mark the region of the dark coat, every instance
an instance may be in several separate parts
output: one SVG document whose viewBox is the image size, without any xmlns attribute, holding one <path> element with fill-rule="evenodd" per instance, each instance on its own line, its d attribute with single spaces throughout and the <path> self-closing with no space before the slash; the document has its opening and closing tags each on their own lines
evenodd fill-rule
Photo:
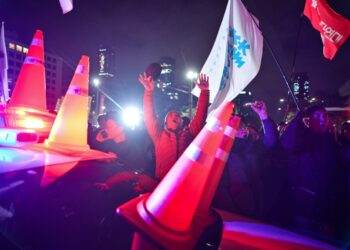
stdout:
<svg viewBox="0 0 350 250">
<path fill-rule="evenodd" d="M 242 139 L 236 138 L 226 166 L 227 166 L 229 174 L 229 188 L 233 204 L 231 210 L 251 217 L 260 218 L 262 217 L 265 204 L 265 188 L 263 176 L 265 171 L 267 171 L 270 164 L 269 151 L 276 145 L 278 138 L 278 133 L 275 123 L 269 118 L 263 121 L 263 135 L 260 140 L 256 141 L 249 139 Z"/>
<path fill-rule="evenodd" d="M 285 163 L 288 171 L 289 205 L 291 209 L 291 216 L 296 226 L 316 231 L 322 231 L 321 228 L 327 225 L 333 226 L 339 221 L 344 214 L 343 210 L 345 206 L 344 201 L 346 178 L 345 170 L 341 156 L 341 152 L 339 147 L 335 140 L 334 136 L 327 132 L 320 134 L 313 133 L 302 124 L 302 115 L 298 115 L 289 125 L 281 137 L 281 145 L 286 156 Z"/>
</svg>

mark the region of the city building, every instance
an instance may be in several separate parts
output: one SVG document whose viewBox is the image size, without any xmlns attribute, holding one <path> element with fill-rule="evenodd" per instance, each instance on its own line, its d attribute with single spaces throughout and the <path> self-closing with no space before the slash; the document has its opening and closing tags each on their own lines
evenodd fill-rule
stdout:
<svg viewBox="0 0 350 250">
<path fill-rule="evenodd" d="M 156 86 L 159 91 L 159 95 L 163 95 L 161 99 L 161 104 L 162 110 L 158 110 L 160 114 L 164 113 L 165 114 L 171 110 L 177 110 L 182 112 L 184 116 L 190 116 L 189 108 L 191 104 L 189 99 L 193 98 L 190 92 L 190 88 L 191 84 L 189 82 L 185 84 L 179 84 L 175 81 L 176 65 L 176 61 L 173 57 L 165 56 L 160 58 L 161 73 L 156 83 Z"/>
<path fill-rule="evenodd" d="M 101 78 L 107 79 L 109 78 L 113 78 L 115 74 L 116 64 L 116 60 L 115 51 L 111 48 L 107 46 L 100 46 L 99 50 L 98 51 L 98 76 Z"/>
<path fill-rule="evenodd" d="M 174 59 L 170 57 L 162 57 L 161 59 L 160 57 L 161 73 L 157 82 L 157 88 L 161 89 L 164 92 L 166 88 L 174 84 L 175 78 L 175 73 L 176 63 L 175 59 Z M 174 98 L 174 95 L 169 94 L 169 99 L 170 97 Z"/>
<path fill-rule="evenodd" d="M 95 125 L 97 122 L 97 118 L 99 115 L 115 109 L 115 105 L 109 100 L 110 96 L 107 94 L 109 93 L 108 89 L 112 86 L 115 79 L 116 65 L 116 54 L 113 48 L 109 47 L 110 46 L 101 45 L 97 52 L 97 56 L 93 62 L 91 69 L 92 74 L 91 75 L 89 93 L 90 97 L 89 102 L 90 107 L 89 118 L 90 122 Z"/>
<path fill-rule="evenodd" d="M 298 102 L 304 102 L 304 101 L 308 102 L 310 97 L 310 84 L 309 79 L 307 73 L 296 73 L 293 78 L 292 83 L 292 89 L 293 93 L 296 98 Z"/>
<path fill-rule="evenodd" d="M 97 67 L 98 74 L 98 78 L 92 80 L 95 85 L 95 90 L 92 94 L 92 99 L 91 103 L 95 109 L 93 108 L 91 109 L 95 111 L 95 115 L 99 116 L 98 115 L 114 109 L 114 104 L 109 101 L 108 97 L 109 97 L 106 90 L 110 88 L 113 84 L 116 68 L 116 53 L 111 47 L 107 46 L 101 45 L 98 51 L 98 69 Z"/>
<path fill-rule="evenodd" d="M 167 97 L 168 100 L 173 101 L 179 101 L 180 98 L 181 88 L 175 85 L 175 78 L 176 60 L 171 57 L 162 57 L 161 59 L 160 57 L 161 73 L 156 84 L 157 88 L 161 90 Z"/>
</svg>

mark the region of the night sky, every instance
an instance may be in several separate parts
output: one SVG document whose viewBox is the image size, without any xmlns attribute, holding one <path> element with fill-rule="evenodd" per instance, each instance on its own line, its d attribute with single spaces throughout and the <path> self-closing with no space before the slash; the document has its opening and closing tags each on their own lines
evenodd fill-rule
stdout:
<svg viewBox="0 0 350 250">
<path fill-rule="evenodd" d="M 125 92 L 133 94 L 136 100 L 141 100 L 142 88 L 136 78 L 151 63 L 157 61 L 163 56 L 170 56 L 176 59 L 176 83 L 184 83 L 186 71 L 190 69 L 199 71 L 207 58 L 215 38 L 228 0 L 179 0 L 175 1 L 165 0 L 74 0 L 74 8 L 72 12 L 62 15 L 58 0 L 0 0 L 0 20 L 4 20 L 6 29 L 17 32 L 19 40 L 29 44 L 36 29 L 43 29 L 44 35 L 45 49 L 61 56 L 67 62 L 75 67 L 82 54 L 90 55 L 92 64 L 91 71 L 96 71 L 97 51 L 101 43 L 114 47 L 117 57 L 116 83 L 125 87 Z M 299 24 L 300 30 L 295 60 L 295 72 L 308 72 L 313 94 L 321 93 L 336 94 L 340 86 L 350 79 L 350 39 L 348 39 L 332 61 L 325 59 L 322 53 L 322 44 L 319 33 L 313 29 L 307 18 L 301 16 L 305 1 L 301 0 L 246 0 L 242 1 L 254 15 L 259 19 L 263 33 L 271 45 L 277 58 L 289 79 L 292 71 L 292 67 Z M 266 101 L 269 109 L 275 117 L 279 98 L 286 97 L 287 88 L 266 46 L 265 45 L 262 63 L 259 74 L 249 86 L 255 97 Z M 350 19 L 350 2 L 346 0 L 329 0 L 328 2 L 337 12 Z"/>
</svg>

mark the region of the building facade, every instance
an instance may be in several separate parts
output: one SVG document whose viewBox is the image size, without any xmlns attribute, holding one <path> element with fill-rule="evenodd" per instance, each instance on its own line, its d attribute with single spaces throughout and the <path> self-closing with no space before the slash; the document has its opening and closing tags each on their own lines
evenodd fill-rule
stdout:
<svg viewBox="0 0 350 250">
<path fill-rule="evenodd" d="M 160 57 L 161 73 L 157 82 L 157 88 L 161 89 L 164 92 L 166 88 L 174 84 L 175 80 L 175 73 L 176 63 L 175 59 L 174 59 L 170 57 L 162 57 L 161 59 Z"/>
<path fill-rule="evenodd" d="M 90 79 L 93 85 L 90 89 L 91 103 L 91 108 L 90 119 L 94 123 L 99 115 L 107 112 L 116 108 L 109 100 L 107 90 L 112 87 L 113 83 L 115 79 L 116 65 L 116 54 L 114 50 L 109 46 L 101 45 L 98 50 L 97 57 L 97 63 L 96 67 L 94 71 L 97 76 Z"/>
</svg>

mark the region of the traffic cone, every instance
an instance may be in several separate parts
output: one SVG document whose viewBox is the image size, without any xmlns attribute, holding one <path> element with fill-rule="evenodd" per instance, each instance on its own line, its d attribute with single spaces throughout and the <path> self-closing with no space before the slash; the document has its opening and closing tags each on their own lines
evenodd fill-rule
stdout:
<svg viewBox="0 0 350 250">
<path fill-rule="evenodd" d="M 45 142 L 46 146 L 66 149 L 76 151 L 85 151 L 91 149 L 87 143 L 88 110 L 88 96 L 89 62 L 89 56 L 82 56 L 76 70 L 70 85 L 64 98 L 50 133 L 49 137 Z"/>
<path fill-rule="evenodd" d="M 45 76 L 44 53 L 44 49 L 43 34 L 41 30 L 36 30 L 34 37 L 32 41 L 25 59 L 22 66 L 16 82 L 15 86 L 8 104 L 8 108 L 15 107 L 21 107 L 33 109 L 44 112 L 47 112 L 46 103 L 46 83 Z"/>
<path fill-rule="evenodd" d="M 199 213 L 204 213 L 208 212 L 219 183 L 227 161 L 232 147 L 233 145 L 237 130 L 238 130 L 241 118 L 235 115 L 229 122 L 229 123 L 226 127 L 224 132 L 224 136 L 220 146 L 216 153 L 214 162 L 209 175 L 211 177 L 207 181 L 205 187 L 206 189 L 199 205 L 198 210 Z"/>
<path fill-rule="evenodd" d="M 142 196 L 132 200 L 118 208 L 117 212 L 139 228 L 144 233 L 149 237 L 164 247 L 173 249 L 178 247 L 185 248 L 195 243 L 195 239 L 198 235 L 199 230 L 193 224 L 193 220 L 194 216 L 204 192 L 206 183 L 210 173 L 210 169 L 214 161 L 216 152 L 223 138 L 224 130 L 233 111 L 233 103 L 229 102 L 221 106 L 170 170 L 151 195 Z"/>
</svg>

